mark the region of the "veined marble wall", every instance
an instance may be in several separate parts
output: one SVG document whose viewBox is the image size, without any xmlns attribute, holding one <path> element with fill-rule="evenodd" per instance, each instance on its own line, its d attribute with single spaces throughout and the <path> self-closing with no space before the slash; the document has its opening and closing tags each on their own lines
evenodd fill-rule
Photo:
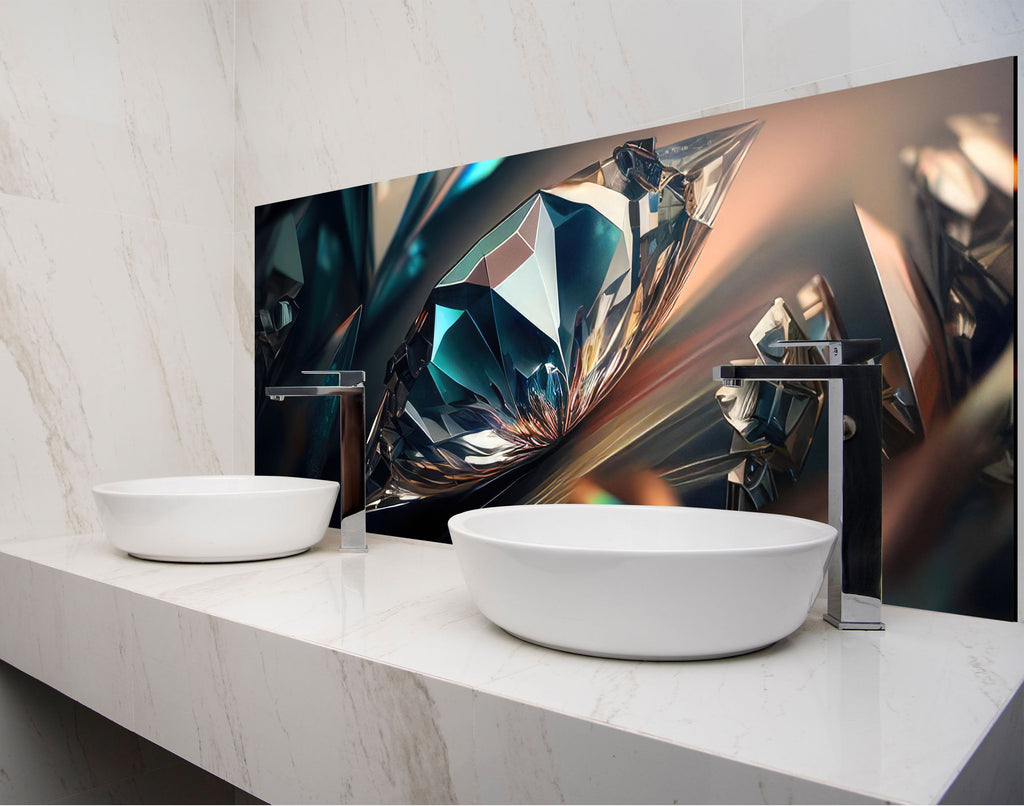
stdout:
<svg viewBox="0 0 1024 806">
<path fill-rule="evenodd" d="M 0 5 L 0 380 L 5 396 L 0 434 L 0 539 L 91 531 L 98 525 L 90 487 L 104 480 L 165 474 L 230 471 L 232 464 L 232 247 L 234 1 L 112 2 L 105 0 L 5 0 Z"/>
</svg>

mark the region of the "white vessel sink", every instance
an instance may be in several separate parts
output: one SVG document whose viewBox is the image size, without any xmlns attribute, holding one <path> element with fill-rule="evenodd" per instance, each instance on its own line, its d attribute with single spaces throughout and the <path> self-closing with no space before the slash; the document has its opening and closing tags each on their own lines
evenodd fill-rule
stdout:
<svg viewBox="0 0 1024 806">
<path fill-rule="evenodd" d="M 603 505 L 536 505 L 484 508 L 451 517 L 449 527 L 462 572 L 477 606 L 488 619 L 515 636 L 544 646 L 589 655 L 627 659 L 684 660 L 723 657 L 757 650 L 784 638 L 803 624 L 820 588 L 837 531 L 829 525 L 788 516 L 694 508 Z"/>
<path fill-rule="evenodd" d="M 224 562 L 278 558 L 302 552 L 321 540 L 328 525 L 338 493 L 339 482 L 301 478 L 268 476 L 189 476 L 122 481 L 98 485 L 93 490 L 104 531 L 114 546 L 143 559 L 185 562 Z"/>
</svg>

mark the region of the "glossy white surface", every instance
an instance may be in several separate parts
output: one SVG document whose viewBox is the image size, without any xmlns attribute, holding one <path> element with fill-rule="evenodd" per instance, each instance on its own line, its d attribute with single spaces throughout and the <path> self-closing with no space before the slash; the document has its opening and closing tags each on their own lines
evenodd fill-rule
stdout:
<svg viewBox="0 0 1024 806">
<path fill-rule="evenodd" d="M 194 763 L 271 802 L 861 802 L 872 801 L 937 802 L 961 776 L 975 781 L 974 801 L 995 802 L 994 786 L 1008 789 L 1011 803 L 1024 797 L 1020 755 L 1024 750 L 1024 698 L 1013 699 L 1024 681 L 1024 625 L 886 606 L 884 633 L 843 633 L 823 623 L 819 605 L 797 632 L 761 652 L 708 662 L 655 663 L 601 659 L 548 650 L 511 637 L 482 617 L 469 596 L 451 546 L 371 536 L 367 555 L 340 555 L 335 530 L 310 552 L 268 563 L 201 565 L 141 563 L 123 555 L 99 535 L 9 542 L 0 547 L 0 657 Z M 989 773 L 974 779 L 976 748 L 997 721 L 1002 727 Z"/>
<path fill-rule="evenodd" d="M 262 476 L 191 476 L 118 481 L 95 486 L 93 491 L 105 533 L 114 546 L 138 558 L 182 562 L 228 562 L 280 558 L 301 552 L 322 540 L 338 496 L 339 482 L 290 477 Z"/>
<path fill-rule="evenodd" d="M 655 660 L 703 659 L 730 656 L 763 648 L 790 634 L 804 622 L 821 586 L 837 531 L 826 524 L 780 515 L 678 507 L 575 505 L 537 505 L 484 508 L 451 517 L 449 527 L 460 566 L 474 600 L 486 617 L 511 634 L 544 646 L 600 657 Z"/>
</svg>

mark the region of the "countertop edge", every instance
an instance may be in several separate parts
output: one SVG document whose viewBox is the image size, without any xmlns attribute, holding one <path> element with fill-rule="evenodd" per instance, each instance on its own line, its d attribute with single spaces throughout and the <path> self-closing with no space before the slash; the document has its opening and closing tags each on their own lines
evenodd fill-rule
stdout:
<svg viewBox="0 0 1024 806">
<path fill-rule="evenodd" d="M 3 659 L 131 730 L 265 800 L 299 802 L 463 801 L 482 802 L 570 801 L 667 802 L 869 802 L 901 799 L 865 788 L 843 787 L 576 714 L 567 713 L 379 658 L 292 637 L 142 593 L 9 553 L 0 543 L 0 648 Z M 981 741 L 976 753 L 931 800 L 958 794 L 958 781 L 984 780 L 972 767 L 999 765 L 999 752 Z M 1020 736 L 1024 695 L 1019 687 L 1010 705 L 1000 709 L 995 725 L 1014 742 Z M 181 657 L 190 659 L 181 675 Z"/>
</svg>

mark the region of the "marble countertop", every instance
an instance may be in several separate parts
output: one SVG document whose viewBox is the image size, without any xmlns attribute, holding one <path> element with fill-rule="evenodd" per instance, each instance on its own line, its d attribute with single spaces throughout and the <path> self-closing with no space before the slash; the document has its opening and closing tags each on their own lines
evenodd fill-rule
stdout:
<svg viewBox="0 0 1024 806">
<path fill-rule="evenodd" d="M 692 662 L 639 662 L 589 658 L 537 647 L 505 634 L 476 611 L 450 546 L 372 535 L 367 555 L 339 555 L 334 532 L 303 555 L 266 562 L 201 565 L 155 563 L 127 557 L 98 534 L 0 543 L 0 657 L 99 712 L 264 799 L 294 802 L 490 802 L 937 801 L 964 795 L 980 779 L 1017 792 L 1024 741 L 1024 625 L 886 606 L 886 632 L 840 632 L 825 624 L 816 610 L 797 633 L 765 650 L 732 659 Z"/>
</svg>

